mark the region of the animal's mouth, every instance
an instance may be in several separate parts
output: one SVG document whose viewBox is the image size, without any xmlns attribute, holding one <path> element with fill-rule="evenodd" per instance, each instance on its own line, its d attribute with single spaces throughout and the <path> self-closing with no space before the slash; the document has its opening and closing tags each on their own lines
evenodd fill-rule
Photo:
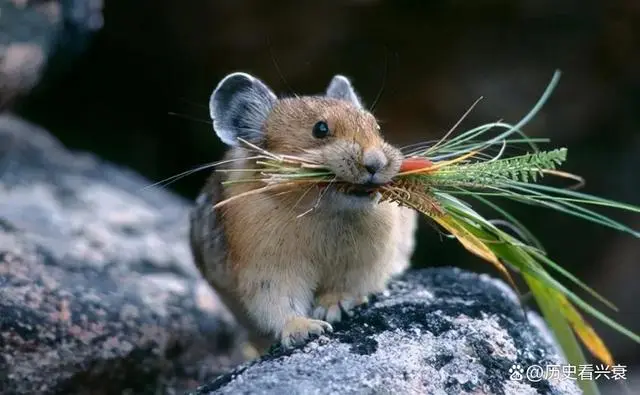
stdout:
<svg viewBox="0 0 640 395">
<path fill-rule="evenodd" d="M 364 184 L 341 183 L 337 183 L 330 186 L 336 191 L 348 196 L 359 197 L 372 197 L 382 185 L 370 183 Z"/>
<path fill-rule="evenodd" d="M 358 197 L 368 197 L 374 194 L 379 187 L 379 185 L 373 184 L 346 184 L 341 192 L 347 195 Z"/>
<path fill-rule="evenodd" d="M 367 197 L 371 196 L 374 192 L 375 191 L 369 190 L 356 189 L 352 190 L 343 192 L 345 194 L 350 196 L 361 197 Z"/>
</svg>

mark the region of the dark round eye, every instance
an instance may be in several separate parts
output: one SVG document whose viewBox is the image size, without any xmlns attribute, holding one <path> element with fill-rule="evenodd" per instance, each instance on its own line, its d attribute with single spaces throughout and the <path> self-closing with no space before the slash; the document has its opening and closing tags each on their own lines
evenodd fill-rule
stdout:
<svg viewBox="0 0 640 395">
<path fill-rule="evenodd" d="M 329 133 L 329 128 L 326 122 L 324 121 L 319 121 L 313 126 L 312 133 L 315 138 L 322 138 L 326 137 Z"/>
</svg>

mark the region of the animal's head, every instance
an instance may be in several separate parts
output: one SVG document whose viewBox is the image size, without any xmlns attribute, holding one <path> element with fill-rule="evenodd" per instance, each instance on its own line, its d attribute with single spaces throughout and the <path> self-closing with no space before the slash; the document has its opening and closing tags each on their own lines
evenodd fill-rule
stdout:
<svg viewBox="0 0 640 395">
<path fill-rule="evenodd" d="M 233 147 L 242 146 L 239 137 L 271 152 L 295 155 L 315 160 L 331 170 L 339 180 L 358 185 L 381 184 L 389 182 L 398 172 L 402 158 L 400 151 L 386 142 L 380 134 L 380 127 L 374 116 L 364 108 L 350 81 L 344 76 L 336 75 L 329 84 L 324 95 L 279 98 L 260 80 L 246 73 L 233 73 L 224 78 L 215 89 L 210 100 L 210 111 L 215 131 L 222 141 Z"/>
</svg>

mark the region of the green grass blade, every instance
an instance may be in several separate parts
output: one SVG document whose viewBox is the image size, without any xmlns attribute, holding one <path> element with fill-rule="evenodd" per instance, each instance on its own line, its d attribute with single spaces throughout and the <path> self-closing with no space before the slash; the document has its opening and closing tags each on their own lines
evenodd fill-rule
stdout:
<svg viewBox="0 0 640 395">
<path fill-rule="evenodd" d="M 634 341 L 640 344 L 640 336 L 625 328 L 583 300 L 560 283 L 538 265 L 531 265 L 531 260 L 535 262 L 535 257 L 529 254 L 527 250 L 518 246 L 518 242 L 509 235 L 498 229 L 477 213 L 467 206 L 455 205 L 456 199 L 445 194 L 438 194 L 442 198 L 441 202 L 447 213 L 461 220 L 461 223 L 468 225 L 467 229 L 478 237 L 496 242 L 486 244 L 497 256 L 512 264 L 519 270 L 532 276 L 546 286 L 563 294 L 589 314 L 606 324 L 620 333 L 625 335 Z"/>
<path fill-rule="evenodd" d="M 568 271 L 543 254 L 527 246 L 521 246 L 524 249 L 538 261 L 543 263 L 550 267 L 550 268 L 574 283 L 597 299 L 608 307 L 615 311 L 618 311 L 617 307 L 610 301 L 580 280 Z"/>
<path fill-rule="evenodd" d="M 575 201 L 587 204 L 596 205 L 609 207 L 633 212 L 640 213 L 640 206 L 630 204 L 599 197 L 594 195 L 583 193 L 568 189 L 559 188 L 538 184 L 528 184 L 519 182 L 515 182 L 516 185 L 525 185 L 529 188 L 544 192 L 566 196 L 577 199 Z M 552 196 L 546 198 L 552 199 L 556 198 L 559 200 L 573 201 L 567 198 L 563 198 Z"/>
<path fill-rule="evenodd" d="M 556 309 L 552 298 L 550 298 L 545 288 L 535 281 L 532 281 L 528 276 L 524 276 L 525 280 L 530 288 L 543 316 L 550 328 L 568 363 L 574 366 L 582 365 L 587 363 L 584 353 L 572 329 L 560 312 Z M 595 381 L 591 380 L 579 380 L 578 383 L 584 394 L 597 395 L 600 393 Z"/>
<path fill-rule="evenodd" d="M 629 227 L 602 214 L 563 200 L 559 200 L 551 202 L 546 201 L 548 196 L 536 191 L 528 186 L 511 185 L 509 189 L 517 190 L 534 197 L 535 200 L 545 206 L 574 216 L 582 218 L 595 223 L 621 231 L 628 233 L 636 237 L 640 238 L 640 232 Z M 541 197 L 541 200 L 535 199 L 535 195 Z M 620 206 L 616 208 L 624 208 L 624 206 Z"/>
<path fill-rule="evenodd" d="M 561 74 L 560 70 L 556 70 L 550 82 L 536 104 L 517 124 L 512 125 L 501 123 L 496 123 L 484 125 L 473 129 L 451 139 L 446 143 L 439 147 L 441 149 L 450 149 L 464 142 L 466 142 L 483 134 L 494 127 L 499 126 L 506 126 L 507 131 L 502 133 L 497 136 L 482 143 L 476 149 L 480 149 L 488 144 L 490 145 L 505 139 L 515 133 L 519 134 L 526 139 L 527 137 L 520 129 L 534 118 L 549 98 L 559 81 Z M 433 152 L 427 149 L 423 154 L 430 155 L 437 154 L 438 148 Z M 530 143 L 531 148 L 536 152 L 539 150 L 534 143 Z"/>
<path fill-rule="evenodd" d="M 474 197 L 490 207 L 491 207 L 506 218 L 508 220 L 512 222 L 528 235 L 528 237 L 532 237 L 535 245 L 533 247 L 522 243 L 521 248 L 525 249 L 528 253 L 532 255 L 539 261 L 544 263 L 558 273 L 574 283 L 597 299 L 608 307 L 616 311 L 618 310 L 614 304 L 605 298 L 574 275 L 547 257 L 544 253 L 544 249 L 539 241 L 533 237 L 533 234 L 521 224 L 513 216 L 490 201 L 479 196 Z"/>
<path fill-rule="evenodd" d="M 473 193 L 472 197 L 493 209 L 493 210 L 497 212 L 510 222 L 515 225 L 536 248 L 544 252 L 544 248 L 541 242 L 536 238 L 534 234 L 512 215 L 494 203 L 487 199 L 486 199 L 479 195 Z"/>
<path fill-rule="evenodd" d="M 604 215 L 574 204 L 568 201 L 562 199 L 558 200 L 554 200 L 552 196 L 537 191 L 532 188 L 536 184 L 516 183 L 513 182 L 509 183 L 505 183 L 504 187 L 488 186 L 486 189 L 497 191 L 497 193 L 477 192 L 469 191 L 465 192 L 459 191 L 451 191 L 447 190 L 446 192 L 458 195 L 467 195 L 498 196 L 529 205 L 538 206 L 552 209 L 558 211 L 623 232 L 628 233 L 636 237 L 640 237 L 640 232 L 633 229 Z M 635 207 L 626 204 L 622 204 L 615 207 L 617 208 L 630 211 L 635 211 Z M 526 187 L 519 185 L 527 185 Z M 514 192 L 519 191 L 520 193 Z"/>
</svg>

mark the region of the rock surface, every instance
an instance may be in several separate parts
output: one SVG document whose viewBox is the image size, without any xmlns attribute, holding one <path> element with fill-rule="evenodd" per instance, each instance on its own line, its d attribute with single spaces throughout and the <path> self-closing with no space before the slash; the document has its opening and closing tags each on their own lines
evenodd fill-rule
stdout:
<svg viewBox="0 0 640 395">
<path fill-rule="evenodd" d="M 149 183 L 134 174 L 101 161 L 90 155 L 70 153 L 41 129 L 9 116 L 0 116 L 0 394 L 94 393 L 181 393 L 228 370 L 240 360 L 228 314 L 194 268 L 187 244 L 187 203 L 163 190 L 141 190 Z"/>
<path fill-rule="evenodd" d="M 574 380 L 543 380 L 535 382 L 512 380 L 510 369 L 517 365 L 526 370 L 531 365 L 561 364 L 562 359 L 548 339 L 548 333 L 538 317 L 530 313 L 528 323 L 513 293 L 500 281 L 450 268 L 438 268 L 410 272 L 392 283 L 388 292 L 373 299 L 370 306 L 357 309 L 353 317 L 337 325 L 333 334 L 320 337 L 293 351 L 274 348 L 269 355 L 258 361 L 241 366 L 233 372 L 197 389 L 194 394 L 495 394 L 517 395 L 536 394 L 581 394 Z"/>
</svg>

